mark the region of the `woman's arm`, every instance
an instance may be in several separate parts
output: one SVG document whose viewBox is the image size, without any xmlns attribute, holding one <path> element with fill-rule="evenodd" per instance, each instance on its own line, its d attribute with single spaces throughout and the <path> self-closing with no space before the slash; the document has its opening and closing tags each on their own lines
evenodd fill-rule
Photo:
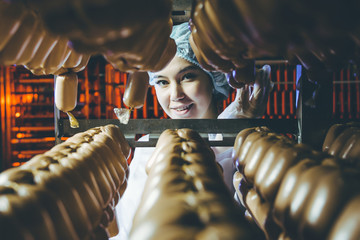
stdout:
<svg viewBox="0 0 360 240">
<path fill-rule="evenodd" d="M 269 65 L 264 65 L 261 69 L 257 69 L 256 72 L 255 81 L 253 85 L 245 85 L 244 87 L 237 89 L 235 100 L 218 116 L 218 119 L 243 118 L 257 118 L 261 117 L 264 113 L 266 108 L 269 94 L 272 89 L 273 85 L 270 78 L 271 69 Z"/>
</svg>

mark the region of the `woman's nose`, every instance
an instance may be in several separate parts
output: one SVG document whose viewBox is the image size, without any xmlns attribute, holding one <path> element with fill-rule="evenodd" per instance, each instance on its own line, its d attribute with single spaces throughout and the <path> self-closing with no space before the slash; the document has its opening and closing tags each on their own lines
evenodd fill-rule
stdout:
<svg viewBox="0 0 360 240">
<path fill-rule="evenodd" d="M 172 84 L 171 93 L 170 100 L 173 101 L 178 101 L 184 98 L 185 96 L 185 94 L 180 84 L 174 84 L 173 86 Z"/>
</svg>

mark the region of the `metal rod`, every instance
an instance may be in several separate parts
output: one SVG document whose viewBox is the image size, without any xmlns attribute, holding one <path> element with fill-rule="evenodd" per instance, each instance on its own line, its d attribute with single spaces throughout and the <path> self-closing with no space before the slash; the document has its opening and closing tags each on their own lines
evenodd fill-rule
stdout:
<svg viewBox="0 0 360 240">
<path fill-rule="evenodd" d="M 154 147 L 159 136 L 165 129 L 173 129 L 188 128 L 196 130 L 210 146 L 233 146 L 235 140 L 238 133 L 245 128 L 260 126 L 266 126 L 275 131 L 281 133 L 289 133 L 297 136 L 297 119 L 274 119 L 270 120 L 266 119 L 131 119 L 128 124 L 125 125 L 120 123 L 117 119 L 79 119 L 80 128 L 71 128 L 68 119 L 60 119 L 59 122 L 62 127 L 62 135 L 56 136 L 60 139 L 62 137 L 69 137 L 79 132 L 82 132 L 94 127 L 103 126 L 109 124 L 113 124 L 118 126 L 131 146 L 134 147 Z M 215 141 L 209 140 L 208 135 L 211 134 L 222 134 L 224 138 L 220 141 Z M 139 142 L 134 139 L 138 136 L 145 135 L 149 134 L 150 141 L 146 142 Z"/>
<path fill-rule="evenodd" d="M 55 144 L 57 144 L 61 143 L 61 136 L 63 135 L 62 130 L 62 124 L 63 124 L 60 117 L 60 110 L 56 107 L 55 100 L 55 95 L 54 97 L 54 123 L 55 129 L 54 127 L 55 139 Z M 55 94 L 56 79 L 56 75 L 54 75 L 54 92 Z"/>
</svg>

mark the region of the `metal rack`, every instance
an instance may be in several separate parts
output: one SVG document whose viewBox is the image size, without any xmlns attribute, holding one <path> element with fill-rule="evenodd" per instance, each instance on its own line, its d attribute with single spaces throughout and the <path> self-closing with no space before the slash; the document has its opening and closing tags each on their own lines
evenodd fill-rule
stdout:
<svg viewBox="0 0 360 240">
<path fill-rule="evenodd" d="M 299 134 L 298 127 L 298 121 L 295 119 L 278 119 L 274 120 L 258 119 L 130 119 L 128 124 L 122 124 L 116 119 L 99 119 L 79 120 L 80 128 L 71 128 L 68 119 L 58 119 L 58 123 L 55 132 L 57 143 L 61 143 L 61 138 L 71 136 L 79 132 L 82 132 L 94 127 L 112 124 L 119 126 L 126 139 L 131 147 L 154 147 L 160 134 L 167 129 L 173 129 L 188 128 L 196 130 L 210 146 L 233 146 L 237 135 L 242 129 L 258 126 L 266 126 L 277 132 L 287 134 L 292 134 L 294 138 L 298 138 Z M 135 136 L 149 134 L 149 141 L 137 141 Z M 209 138 L 209 134 L 222 134 L 222 140 L 212 140 Z"/>
<path fill-rule="evenodd" d="M 242 130 L 246 128 L 258 126 L 266 126 L 274 131 L 288 135 L 300 143 L 305 143 L 311 145 L 316 149 L 321 149 L 321 145 L 328 129 L 332 124 L 348 122 L 350 120 L 346 118 L 333 117 L 334 113 L 332 109 L 328 107 L 323 107 L 324 103 L 331 104 L 334 98 L 332 84 L 333 79 L 328 79 L 329 87 L 324 89 L 320 101 L 321 105 L 314 108 L 307 106 L 308 97 L 304 93 L 305 86 L 308 82 L 302 66 L 297 65 L 293 72 L 295 76 L 293 82 L 289 82 L 291 87 L 296 89 L 294 101 L 296 101 L 296 109 L 293 110 L 292 116 L 296 115 L 296 117 L 280 118 L 274 109 L 273 118 L 259 119 L 157 119 L 131 119 L 127 125 L 122 124 L 116 119 L 79 119 L 80 128 L 74 129 L 70 128 L 69 120 L 65 118 L 60 118 L 60 112 L 55 108 L 55 138 L 56 144 L 61 142 L 61 140 L 80 132 L 85 131 L 90 128 L 110 124 L 114 124 L 119 126 L 126 139 L 132 147 L 154 147 L 161 133 L 166 129 L 190 128 L 196 130 L 210 146 L 233 146 L 237 134 Z M 209 139 L 209 134 L 222 134 L 222 140 L 216 141 Z M 136 138 L 149 133 L 149 142 L 139 142 Z M 281 82 L 279 77 L 274 81 L 276 88 L 280 88 L 280 85 L 288 82 Z M 269 60 L 266 60 L 260 64 L 269 64 Z M 275 74 L 279 75 L 279 69 L 277 69 Z M 358 121 L 357 117 L 351 121 Z M 284 60 L 279 63 L 284 65 Z"/>
</svg>

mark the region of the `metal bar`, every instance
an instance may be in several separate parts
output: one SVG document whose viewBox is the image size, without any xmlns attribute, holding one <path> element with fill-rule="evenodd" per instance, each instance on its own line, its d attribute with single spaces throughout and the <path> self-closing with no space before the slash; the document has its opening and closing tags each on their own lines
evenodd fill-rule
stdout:
<svg viewBox="0 0 360 240">
<path fill-rule="evenodd" d="M 54 127 L 55 140 L 55 144 L 57 144 L 61 143 L 61 138 L 63 135 L 63 122 L 61 121 L 60 114 L 60 110 L 56 107 L 55 100 L 55 95 L 54 98 L 54 123 L 55 129 Z M 56 79 L 56 75 L 55 75 L 53 80 L 54 86 L 54 92 L 55 94 Z"/>
<path fill-rule="evenodd" d="M 174 11 L 180 11 L 189 10 L 189 12 L 192 8 L 192 0 L 173 0 L 172 9 Z"/>
<path fill-rule="evenodd" d="M 12 131 L 20 131 L 18 132 L 25 131 L 52 131 L 54 130 L 54 126 L 15 126 L 17 127 L 12 127 Z"/>
<path fill-rule="evenodd" d="M 23 83 L 24 84 L 28 84 L 32 83 L 33 84 L 37 84 L 37 85 L 41 83 L 49 83 L 49 84 L 53 83 L 54 80 L 51 78 L 46 79 L 44 78 L 38 78 L 36 79 L 19 79 L 18 82 L 19 84 Z"/>
<path fill-rule="evenodd" d="M 296 113 L 298 121 L 298 139 L 297 137 L 298 143 L 302 143 L 303 139 L 303 106 L 302 87 L 303 85 L 301 77 L 303 76 L 302 73 L 303 70 L 302 65 L 297 65 L 296 68 L 296 86 L 300 85 L 300 89 L 296 89 Z"/>
<path fill-rule="evenodd" d="M 350 84 L 355 83 L 360 83 L 360 80 L 343 80 L 341 81 L 333 81 L 333 84 L 341 84 L 346 83 Z"/>
<path fill-rule="evenodd" d="M 62 135 L 57 135 L 57 138 L 68 137 L 80 132 L 82 132 L 94 127 L 112 124 L 119 126 L 126 139 L 132 147 L 151 147 L 155 146 L 159 135 L 166 129 L 173 129 L 188 128 L 196 130 L 210 146 L 233 146 L 235 138 L 240 131 L 246 128 L 258 126 L 266 126 L 275 131 L 281 133 L 288 133 L 297 135 L 297 119 L 276 119 L 272 120 L 262 119 L 131 119 L 128 124 L 125 125 L 120 123 L 117 119 L 78 119 L 80 127 L 75 129 L 70 127 L 68 119 L 60 119 L 59 122 L 62 127 Z M 224 138 L 220 141 L 213 141 L 208 139 L 208 134 L 222 134 Z M 147 142 L 140 142 L 135 140 L 135 136 L 149 134 L 150 140 Z"/>
<path fill-rule="evenodd" d="M 287 64 L 288 62 L 288 60 L 284 59 L 269 59 L 267 60 L 255 60 L 255 64 L 258 65 L 273 64 Z"/>
</svg>

